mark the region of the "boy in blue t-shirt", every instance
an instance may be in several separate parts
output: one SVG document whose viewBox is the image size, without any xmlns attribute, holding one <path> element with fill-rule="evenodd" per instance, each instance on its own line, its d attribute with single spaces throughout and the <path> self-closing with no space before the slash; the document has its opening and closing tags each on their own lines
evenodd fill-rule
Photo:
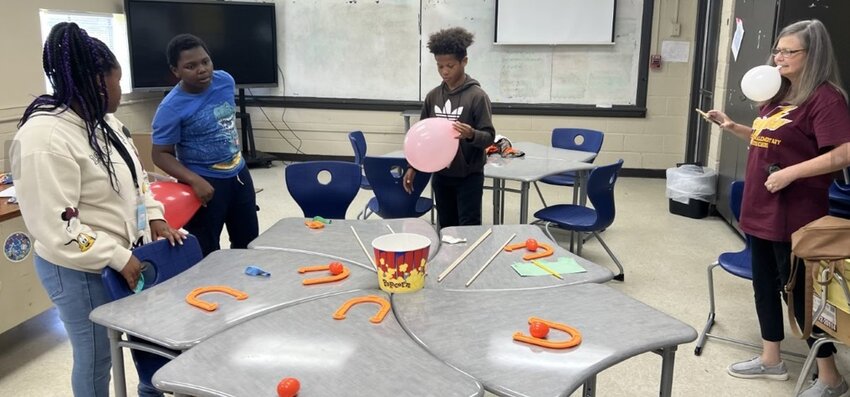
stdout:
<svg viewBox="0 0 850 397">
<path fill-rule="evenodd" d="M 252 179 L 240 152 L 235 125 L 236 111 L 234 98 L 235 80 L 226 72 L 214 69 L 205 42 L 191 34 L 182 34 L 173 38 L 168 45 L 167 56 L 172 73 L 181 80 L 169 93 L 159 106 L 153 120 L 153 140 L 152 161 L 160 168 L 183 183 L 189 184 L 203 205 L 184 227 L 199 239 L 204 256 L 220 248 L 219 240 L 222 229 L 226 223 L 232 248 L 245 248 L 258 234 L 255 193 Z"/>
</svg>

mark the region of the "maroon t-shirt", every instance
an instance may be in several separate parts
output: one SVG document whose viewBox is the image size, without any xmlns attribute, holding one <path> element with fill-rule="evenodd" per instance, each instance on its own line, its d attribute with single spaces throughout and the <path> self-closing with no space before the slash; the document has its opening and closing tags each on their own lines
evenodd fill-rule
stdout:
<svg viewBox="0 0 850 397">
<path fill-rule="evenodd" d="M 770 103 L 760 109 L 760 116 L 754 120 L 749 149 L 740 223 L 741 229 L 748 234 L 771 241 L 790 241 L 791 233 L 808 223 L 828 214 L 828 190 L 833 176 L 829 174 L 799 179 L 776 193 L 770 193 L 764 185 L 770 166 L 775 165 L 784 168 L 806 161 L 826 152 L 839 145 L 850 141 L 850 112 L 843 95 L 828 83 L 823 83 L 805 102 L 798 106 L 781 103 Z"/>
</svg>

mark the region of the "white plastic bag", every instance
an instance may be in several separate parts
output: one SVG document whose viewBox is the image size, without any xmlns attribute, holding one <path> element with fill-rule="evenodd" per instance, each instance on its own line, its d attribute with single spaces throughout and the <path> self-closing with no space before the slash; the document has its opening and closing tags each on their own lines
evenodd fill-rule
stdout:
<svg viewBox="0 0 850 397">
<path fill-rule="evenodd" d="M 666 194 L 668 198 L 681 203 L 688 204 L 690 199 L 705 201 L 713 204 L 715 200 L 717 172 L 713 169 L 690 164 L 686 164 L 675 168 L 670 168 L 666 170 L 667 185 Z"/>
</svg>

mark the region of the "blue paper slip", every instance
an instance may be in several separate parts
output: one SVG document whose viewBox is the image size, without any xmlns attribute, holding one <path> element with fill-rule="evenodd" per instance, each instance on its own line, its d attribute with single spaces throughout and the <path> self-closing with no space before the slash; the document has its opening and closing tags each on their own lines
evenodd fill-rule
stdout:
<svg viewBox="0 0 850 397">
<path fill-rule="evenodd" d="M 584 268 L 577 263 L 575 259 L 566 257 L 561 257 L 554 261 L 537 261 L 559 274 L 569 274 L 587 272 Z M 552 277 L 552 275 L 530 262 L 519 262 L 511 265 L 511 266 L 519 275 L 524 277 L 537 276 L 545 276 Z"/>
<path fill-rule="evenodd" d="M 270 277 L 271 273 L 265 271 L 255 266 L 247 266 L 244 273 L 248 275 L 253 276 Z"/>
</svg>

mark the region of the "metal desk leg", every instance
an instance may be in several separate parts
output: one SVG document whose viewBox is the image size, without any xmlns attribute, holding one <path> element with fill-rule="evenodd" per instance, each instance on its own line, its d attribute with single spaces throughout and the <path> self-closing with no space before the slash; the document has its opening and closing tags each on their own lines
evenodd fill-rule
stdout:
<svg viewBox="0 0 850 397">
<path fill-rule="evenodd" d="M 497 191 L 498 183 L 496 178 L 494 178 L 492 188 L 492 205 L 493 219 L 492 221 L 494 225 L 498 224 L 498 193 Z"/>
<path fill-rule="evenodd" d="M 431 184 L 430 187 L 431 193 L 432 205 L 430 211 L 430 217 L 431 223 L 432 225 L 436 225 L 435 218 L 435 211 L 436 203 L 433 184 Z"/>
<path fill-rule="evenodd" d="M 672 394 L 672 388 L 674 369 L 675 353 L 677 349 L 677 346 L 669 346 L 671 347 L 662 348 L 659 353 L 662 357 L 662 366 L 660 390 L 660 397 L 670 397 Z"/>
<path fill-rule="evenodd" d="M 108 336 L 109 340 L 113 374 L 114 391 L 115 397 L 127 397 L 125 374 L 122 348 L 120 347 L 119 343 L 121 339 L 122 332 L 108 328 Z"/>
<path fill-rule="evenodd" d="M 529 182 L 521 182 L 520 215 L 520 224 L 527 224 L 528 220 L 528 204 Z"/>
<path fill-rule="evenodd" d="M 500 214 L 499 212 L 500 219 L 499 224 L 505 224 L 505 200 L 506 180 L 500 180 Z"/>
<path fill-rule="evenodd" d="M 583 385 L 581 397 L 594 397 L 596 389 L 596 375 L 594 374 L 588 378 Z"/>
<path fill-rule="evenodd" d="M 581 170 L 576 173 L 578 177 L 576 181 L 579 185 L 578 187 L 579 195 L 579 204 L 586 207 L 587 197 L 587 191 L 586 187 L 587 183 L 587 178 L 588 180 L 590 170 Z"/>
</svg>

